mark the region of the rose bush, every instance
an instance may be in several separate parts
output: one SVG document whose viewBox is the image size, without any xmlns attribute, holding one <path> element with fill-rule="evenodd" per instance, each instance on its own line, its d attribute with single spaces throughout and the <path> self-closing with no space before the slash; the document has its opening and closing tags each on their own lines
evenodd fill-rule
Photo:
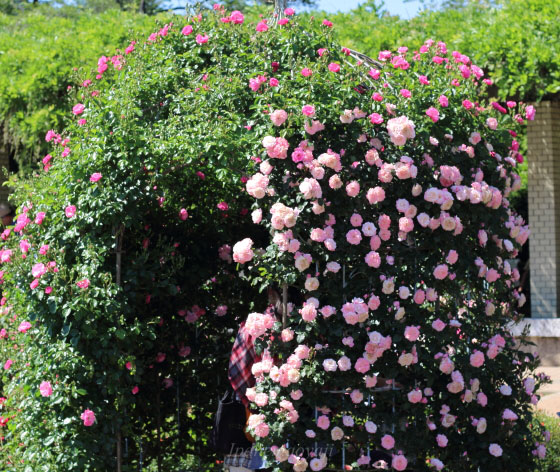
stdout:
<svg viewBox="0 0 560 472">
<path fill-rule="evenodd" d="M 524 298 L 514 290 L 518 274 L 510 263 L 529 234 L 525 223 L 509 210 L 507 197 L 518 185 L 513 134 L 531 110 L 518 103 L 509 109 L 478 103 L 484 73 L 460 53 L 447 54 L 444 44 L 429 41 L 418 51 L 382 51 L 378 63 L 360 62 L 333 40 L 330 20 L 265 19 L 249 24 L 240 13 L 216 9 L 214 13 L 174 19 L 143 41 L 132 42 L 116 56 L 100 58 L 94 72 L 76 76 L 79 87 L 67 109 L 75 123 L 63 133 L 47 133 L 52 150 L 43 160 L 43 172 L 26 181 L 13 181 L 19 217 L 14 228 L 4 232 L 1 255 L 3 288 L 0 350 L 3 364 L 2 459 L 15 470 L 109 470 L 115 468 L 116 442 L 124 445 L 123 469 L 135 470 L 142 460 L 173 471 L 185 450 L 205 455 L 204 439 L 215 406 L 212 401 L 223 387 L 231 338 L 239 317 L 249 314 L 264 360 L 254 368 L 260 382 L 251 394 L 258 412 L 248 423 L 264 452 L 284 470 L 321 470 L 332 458 L 295 454 L 297 447 L 331 443 L 357 464 L 367 464 L 367 450 L 381 447 L 393 455 L 393 468 L 468 470 L 533 466 L 539 431 L 529 428 L 540 379 L 533 376 L 536 360 L 518 350 L 504 327 Z M 308 296 L 303 306 L 294 306 L 285 328 L 260 313 L 265 303 L 249 285 L 293 284 Z M 398 389 L 375 392 L 379 377 L 396 383 Z M 232 263 L 243 269 L 239 277 L 232 275 Z"/>
<path fill-rule="evenodd" d="M 354 466 L 367 465 L 372 447 L 390 452 L 394 470 L 475 470 L 532 468 L 545 447 L 540 432 L 530 428 L 537 388 L 544 379 L 533 377 L 538 360 L 520 350 L 506 328 L 526 299 L 517 289 L 519 274 L 512 262 L 530 234 L 527 225 L 509 206 L 508 196 L 521 185 L 515 167 L 522 161 L 516 137 L 521 125 L 534 117 L 533 107 L 514 102 L 482 102 L 490 82 L 468 56 L 447 49 L 444 43 L 428 40 L 417 50 L 381 51 L 375 61 L 357 62 L 348 57 L 352 52 L 329 41 L 331 22 L 323 21 L 324 40 L 287 65 L 280 52 L 269 54 L 281 85 L 283 67 L 291 69 L 290 85 L 277 91 L 265 78 L 252 88 L 262 115 L 253 130 L 263 138 L 247 191 L 255 197 L 254 220 L 272 233 L 264 254 L 238 261 L 253 269 L 254 281 L 292 284 L 309 298 L 291 311 L 287 326 L 276 325 L 260 337 L 260 347 L 273 362 L 260 363 L 254 370 L 259 379 L 256 389 L 250 393 L 260 414 L 249 428 L 281 470 L 320 470 L 341 460 L 340 449 Z M 339 457 L 301 453 L 310 447 L 334 443 Z M 382 382 L 392 388 L 375 390 Z M 303 37 L 292 25 L 290 32 Z M 260 193 L 252 191 L 258 181 Z"/>
</svg>

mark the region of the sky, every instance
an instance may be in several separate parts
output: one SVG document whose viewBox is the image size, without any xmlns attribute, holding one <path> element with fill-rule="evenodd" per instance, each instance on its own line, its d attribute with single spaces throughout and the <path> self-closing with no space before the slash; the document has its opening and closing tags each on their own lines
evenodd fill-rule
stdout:
<svg viewBox="0 0 560 472">
<path fill-rule="evenodd" d="M 418 1 L 405 2 L 402 0 L 385 0 L 384 8 L 389 11 L 391 14 L 398 15 L 402 18 L 410 18 L 418 12 L 420 8 L 420 2 Z M 317 8 L 332 13 L 339 11 L 348 11 L 363 3 L 363 0 L 317 0 Z"/>
</svg>

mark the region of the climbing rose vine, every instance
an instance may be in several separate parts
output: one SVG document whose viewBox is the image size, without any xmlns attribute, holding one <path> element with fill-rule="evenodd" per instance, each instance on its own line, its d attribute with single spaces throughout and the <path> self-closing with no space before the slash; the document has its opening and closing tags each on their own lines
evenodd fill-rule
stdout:
<svg viewBox="0 0 560 472">
<path fill-rule="evenodd" d="M 525 223 L 508 208 L 508 195 L 518 187 L 516 128 L 533 115 L 531 107 L 482 103 L 488 81 L 470 59 L 430 40 L 418 51 L 382 51 L 375 62 L 363 62 L 333 40 L 329 19 L 268 18 L 251 24 L 241 12 L 214 11 L 173 19 L 145 39 L 135 39 L 113 55 L 101 57 L 92 71 L 77 71 L 67 111 L 75 123 L 66 130 L 46 133 L 53 150 L 43 158 L 43 169 L 29 180 L 12 180 L 18 212 L 16 225 L 2 234 L 0 359 L 3 365 L 0 431 L 0 459 L 14 470 L 115 470 L 117 444 L 127 444 L 122 470 L 137 470 L 140 462 L 177 471 L 185 451 L 211 457 L 204 446 L 217 396 L 223 391 L 231 341 L 241 319 L 246 317 L 262 358 L 252 369 L 259 382 L 249 394 L 255 411 L 248 425 L 264 455 L 281 470 L 320 470 L 339 461 L 344 449 L 347 461 L 366 466 L 370 449 L 389 451 L 393 469 L 446 470 L 530 469 L 544 450 L 539 430 L 528 428 L 541 379 L 534 376 L 535 358 L 517 350 L 505 327 L 525 298 L 515 289 L 519 274 L 512 261 L 529 234 Z M 259 291 L 288 282 L 308 297 L 303 305 L 291 306 L 286 328 L 268 312 Z M 332 457 L 312 452 L 316 444 L 331 445 Z"/>
</svg>

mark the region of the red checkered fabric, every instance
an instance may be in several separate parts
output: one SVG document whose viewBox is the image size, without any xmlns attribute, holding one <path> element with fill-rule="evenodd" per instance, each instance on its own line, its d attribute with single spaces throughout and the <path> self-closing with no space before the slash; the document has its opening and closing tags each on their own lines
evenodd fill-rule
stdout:
<svg viewBox="0 0 560 472">
<path fill-rule="evenodd" d="M 228 372 L 228 376 L 231 385 L 236 394 L 247 408 L 249 405 L 249 401 L 246 396 L 246 389 L 255 386 L 255 379 L 251 371 L 253 364 L 260 361 L 260 357 L 255 353 L 252 336 L 245 330 L 245 321 L 240 326 L 231 353 Z"/>
</svg>

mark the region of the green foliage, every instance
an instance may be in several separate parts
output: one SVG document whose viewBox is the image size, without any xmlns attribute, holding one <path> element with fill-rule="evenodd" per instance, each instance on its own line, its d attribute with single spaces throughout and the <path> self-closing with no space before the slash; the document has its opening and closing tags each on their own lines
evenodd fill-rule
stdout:
<svg viewBox="0 0 560 472">
<path fill-rule="evenodd" d="M 418 48 L 428 38 L 446 42 L 450 50 L 460 50 L 486 71 L 494 81 L 497 89 L 489 91 L 503 100 L 512 98 L 525 101 L 536 101 L 560 93 L 560 51 L 556 42 L 560 34 L 560 3 L 546 0 L 502 0 L 494 3 L 471 1 L 463 5 L 453 5 L 437 10 L 424 10 L 408 21 L 383 13 L 382 3 L 370 0 L 351 12 L 334 15 L 332 19 L 337 26 L 338 39 L 347 46 L 373 56 L 380 50 L 396 48 L 404 44 L 412 48 Z"/>
<path fill-rule="evenodd" d="M 560 419 L 557 415 L 556 417 L 540 412 L 535 415 L 535 427 L 542 426 L 550 433 L 550 441 L 541 443 L 546 446 L 547 451 L 547 455 L 538 468 L 538 472 L 560 472 Z"/>
<path fill-rule="evenodd" d="M 4 138 L 21 170 L 28 171 L 46 152 L 47 148 L 44 137 L 48 129 L 60 129 L 65 125 L 64 110 L 67 105 L 68 87 L 77 87 L 75 68 L 82 75 L 86 74 L 103 54 L 114 53 L 115 47 L 124 44 L 138 35 L 143 35 L 155 25 L 154 18 L 115 10 L 96 15 L 69 7 L 58 9 L 43 7 L 23 15 L 13 17 L 0 14 L 0 104 L 0 121 Z"/>
</svg>

